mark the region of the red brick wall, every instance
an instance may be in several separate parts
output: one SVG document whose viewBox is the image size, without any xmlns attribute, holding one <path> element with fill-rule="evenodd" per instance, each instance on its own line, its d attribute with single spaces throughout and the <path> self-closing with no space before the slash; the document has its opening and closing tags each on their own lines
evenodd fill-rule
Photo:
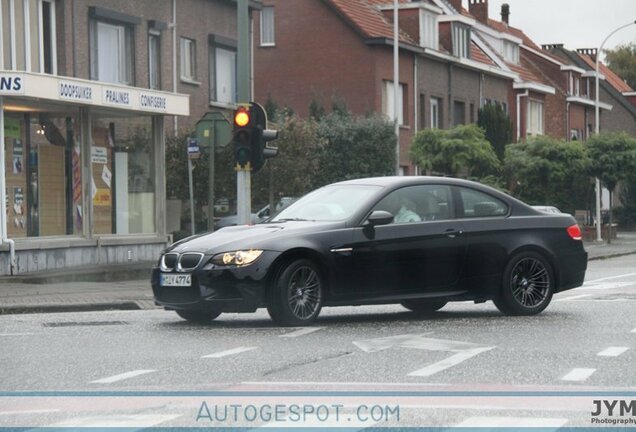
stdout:
<svg viewBox="0 0 636 432">
<path fill-rule="evenodd" d="M 276 43 L 275 47 L 260 47 L 260 25 L 257 13 L 255 21 L 255 99 L 263 103 L 270 97 L 279 105 L 291 107 L 298 115 L 307 116 L 310 103 L 315 100 L 329 111 L 334 100 L 343 101 L 352 112 L 359 114 L 382 111 L 382 86 L 384 80 L 393 80 L 393 47 L 385 45 L 367 45 L 362 35 L 325 3 L 314 0 L 267 0 L 263 4 L 275 6 L 275 35 Z M 411 141 L 414 110 L 413 99 L 413 53 L 400 52 L 400 83 L 407 87 L 407 109 L 405 113 L 405 127 L 401 128 L 400 139 L 402 150 L 401 164 L 408 164 L 408 150 Z"/>
</svg>

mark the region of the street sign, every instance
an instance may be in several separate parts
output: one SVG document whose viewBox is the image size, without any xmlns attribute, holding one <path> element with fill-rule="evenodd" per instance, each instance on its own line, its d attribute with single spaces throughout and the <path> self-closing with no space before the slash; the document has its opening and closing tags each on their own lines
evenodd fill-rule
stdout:
<svg viewBox="0 0 636 432">
<path fill-rule="evenodd" d="M 189 138 L 187 144 L 187 151 L 189 160 L 193 160 L 201 158 L 200 157 L 200 149 L 198 140 L 195 138 Z"/>
</svg>

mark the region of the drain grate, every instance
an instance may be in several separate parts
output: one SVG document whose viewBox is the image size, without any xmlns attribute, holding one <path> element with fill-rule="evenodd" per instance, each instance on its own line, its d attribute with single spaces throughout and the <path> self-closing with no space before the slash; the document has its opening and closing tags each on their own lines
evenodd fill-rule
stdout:
<svg viewBox="0 0 636 432">
<path fill-rule="evenodd" d="M 71 327 L 94 326 L 104 326 L 123 325 L 127 325 L 129 322 L 121 321 L 89 321 L 77 322 L 67 321 L 65 322 L 53 322 L 43 323 L 43 327 Z"/>
</svg>

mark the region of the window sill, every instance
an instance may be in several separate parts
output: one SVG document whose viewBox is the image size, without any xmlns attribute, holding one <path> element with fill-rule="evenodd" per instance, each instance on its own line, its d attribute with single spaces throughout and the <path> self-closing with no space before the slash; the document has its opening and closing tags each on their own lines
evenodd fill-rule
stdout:
<svg viewBox="0 0 636 432">
<path fill-rule="evenodd" d="M 181 76 L 183 77 L 180 77 L 180 80 L 182 83 L 197 86 L 201 86 L 202 83 L 198 81 L 185 77 Z"/>
<path fill-rule="evenodd" d="M 209 101 L 209 106 L 217 108 L 234 110 L 237 106 L 236 103 L 229 103 L 214 101 Z"/>
<path fill-rule="evenodd" d="M 277 45 L 274 43 L 262 43 L 261 42 L 260 47 L 265 48 L 269 48 L 274 47 Z"/>
</svg>

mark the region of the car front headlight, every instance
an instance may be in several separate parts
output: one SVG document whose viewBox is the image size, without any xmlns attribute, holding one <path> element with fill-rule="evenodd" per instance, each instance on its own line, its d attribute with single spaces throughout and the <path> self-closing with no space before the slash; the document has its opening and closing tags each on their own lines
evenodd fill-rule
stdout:
<svg viewBox="0 0 636 432">
<path fill-rule="evenodd" d="M 234 251 L 222 253 L 214 256 L 211 261 L 214 264 L 220 266 L 245 266 L 250 264 L 260 257 L 264 250 L 242 250 L 240 251 Z"/>
</svg>

